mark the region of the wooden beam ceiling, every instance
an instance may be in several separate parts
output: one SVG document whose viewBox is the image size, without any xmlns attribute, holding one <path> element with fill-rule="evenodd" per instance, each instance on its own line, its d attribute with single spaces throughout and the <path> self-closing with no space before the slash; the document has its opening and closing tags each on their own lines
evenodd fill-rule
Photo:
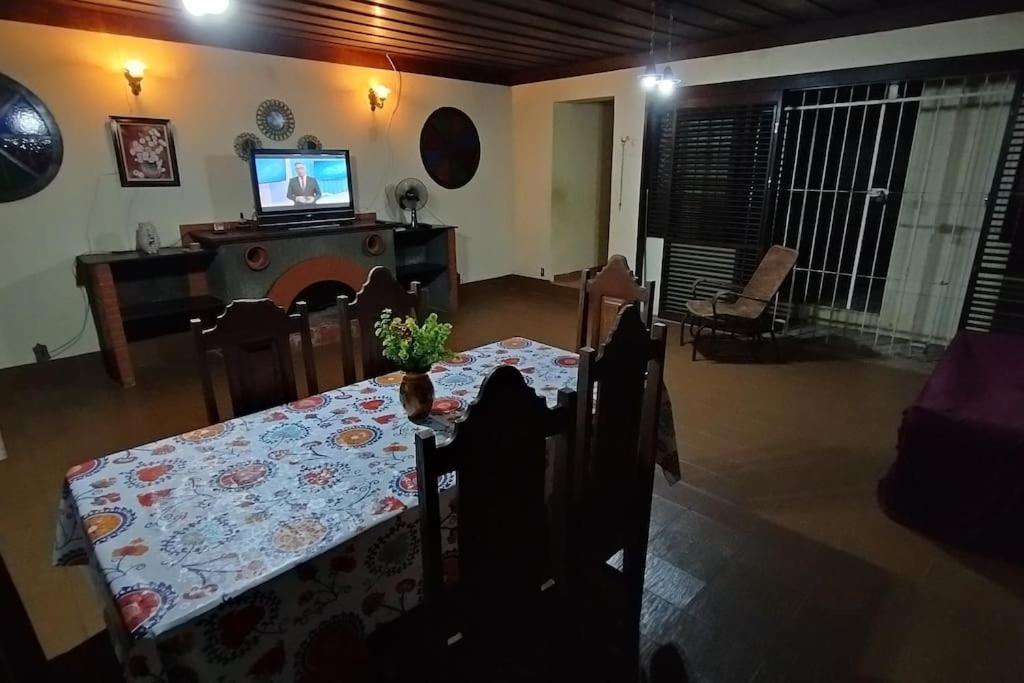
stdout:
<svg viewBox="0 0 1024 683">
<path fill-rule="evenodd" d="M 0 18 L 378 68 L 389 68 L 388 54 L 402 71 L 503 84 L 515 84 L 638 66 L 647 62 L 652 42 L 652 3 L 648 0 L 233 0 L 229 16 L 195 19 L 186 15 L 179 0 L 2 0 Z M 1024 9 L 1024 0 L 930 0 L 690 0 L 673 2 L 670 25 L 668 0 L 654 2 L 653 39 L 657 60 L 689 58 L 863 33 Z"/>
</svg>

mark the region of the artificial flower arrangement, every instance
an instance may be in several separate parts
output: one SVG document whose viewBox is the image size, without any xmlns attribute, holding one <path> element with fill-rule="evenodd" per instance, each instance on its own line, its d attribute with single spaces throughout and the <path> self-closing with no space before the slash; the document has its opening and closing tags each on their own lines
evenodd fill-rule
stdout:
<svg viewBox="0 0 1024 683">
<path fill-rule="evenodd" d="M 404 318 L 393 317 L 391 309 L 384 309 L 379 319 L 374 325 L 375 335 L 380 339 L 383 356 L 405 373 L 400 388 L 400 399 L 410 419 L 420 419 L 428 415 L 433 404 L 434 388 L 428 374 L 434 364 L 448 359 L 453 355 L 446 345 L 452 331 L 452 324 L 439 322 L 436 314 L 432 313 L 420 324 L 411 315 Z"/>
</svg>

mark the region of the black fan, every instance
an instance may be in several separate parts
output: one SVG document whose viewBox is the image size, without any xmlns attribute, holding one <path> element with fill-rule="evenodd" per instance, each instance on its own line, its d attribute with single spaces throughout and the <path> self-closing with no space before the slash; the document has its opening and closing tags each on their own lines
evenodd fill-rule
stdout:
<svg viewBox="0 0 1024 683">
<path fill-rule="evenodd" d="M 395 197 L 401 209 L 411 211 L 411 217 L 410 228 L 419 228 L 417 212 L 425 206 L 428 198 L 428 193 L 426 188 L 420 180 L 413 178 L 406 178 L 398 183 L 395 188 Z"/>
</svg>

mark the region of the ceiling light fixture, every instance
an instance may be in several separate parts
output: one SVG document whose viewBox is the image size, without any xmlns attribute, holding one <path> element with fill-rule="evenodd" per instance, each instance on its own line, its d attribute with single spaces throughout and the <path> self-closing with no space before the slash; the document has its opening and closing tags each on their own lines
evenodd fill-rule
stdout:
<svg viewBox="0 0 1024 683">
<path fill-rule="evenodd" d="M 676 76 L 670 64 L 666 64 L 663 70 L 659 71 L 654 55 L 654 47 L 656 28 L 656 0 L 651 1 L 651 16 L 652 20 L 650 46 L 650 60 L 648 64 L 640 78 L 641 87 L 646 91 L 656 91 L 661 95 L 666 97 L 672 95 L 677 87 L 682 83 L 682 79 Z M 674 27 L 674 7 L 670 1 L 669 10 L 668 40 L 666 51 L 667 58 L 671 59 L 672 36 Z"/>
<path fill-rule="evenodd" d="M 675 88 L 681 84 L 682 80 L 675 75 L 670 65 L 666 65 L 657 83 L 658 92 L 663 95 L 670 95 L 674 92 Z"/>
<path fill-rule="evenodd" d="M 202 16 L 223 14 L 228 8 L 229 0 L 181 0 L 186 11 L 195 16 Z"/>
<path fill-rule="evenodd" d="M 640 78 L 641 87 L 645 90 L 649 91 L 655 88 L 660 78 L 654 54 L 656 13 L 655 8 L 656 0 L 651 0 L 651 26 L 649 56 L 649 62 Z"/>
<path fill-rule="evenodd" d="M 670 96 L 681 83 L 683 81 L 676 76 L 670 64 L 666 64 L 657 85 L 659 93 L 664 96 Z M 669 4 L 669 15 L 668 38 L 666 53 L 666 58 L 670 60 L 672 57 L 672 39 L 674 27 L 674 8 L 671 2 Z"/>
</svg>

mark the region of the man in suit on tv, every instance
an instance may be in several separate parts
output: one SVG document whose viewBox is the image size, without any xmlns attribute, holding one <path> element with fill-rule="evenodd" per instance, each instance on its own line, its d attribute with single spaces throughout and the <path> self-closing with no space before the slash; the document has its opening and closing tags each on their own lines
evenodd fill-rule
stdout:
<svg viewBox="0 0 1024 683">
<path fill-rule="evenodd" d="M 316 178 L 307 175 L 306 167 L 304 163 L 299 162 L 295 164 L 294 168 L 296 175 L 289 180 L 286 196 L 297 206 L 313 204 L 323 195 Z"/>
</svg>

